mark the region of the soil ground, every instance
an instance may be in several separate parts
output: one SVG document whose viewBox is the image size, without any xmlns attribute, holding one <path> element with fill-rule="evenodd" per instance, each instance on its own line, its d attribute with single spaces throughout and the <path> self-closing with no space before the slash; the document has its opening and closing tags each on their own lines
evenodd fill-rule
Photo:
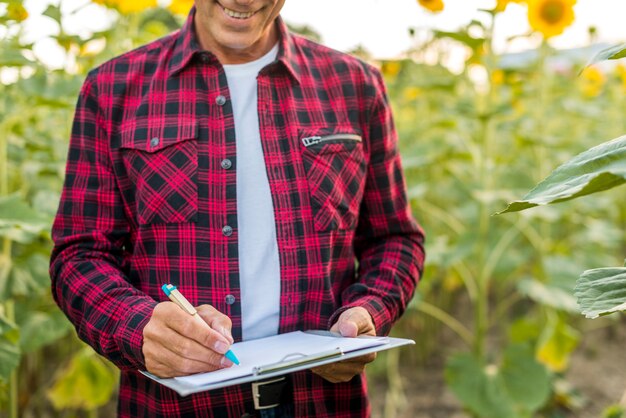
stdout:
<svg viewBox="0 0 626 418">
<path fill-rule="evenodd" d="M 580 345 L 573 355 L 569 369 L 565 376 L 567 382 L 580 396 L 583 404 L 576 410 L 562 410 L 554 416 L 565 418 L 600 418 L 605 408 L 622 401 L 626 407 L 626 358 L 626 314 L 621 317 L 609 317 L 583 323 L 584 330 Z M 389 396 L 387 378 L 370 378 L 370 396 L 372 403 L 372 417 L 399 418 L 469 418 L 458 401 L 444 383 L 443 373 L 446 354 L 459 350 L 462 347 L 455 347 L 453 340 L 441 343 L 442 349 L 431 358 L 427 365 L 419 367 L 405 367 L 400 372 L 403 391 L 400 396 L 386 402 Z M 447 340 L 446 335 L 441 338 Z"/>
</svg>

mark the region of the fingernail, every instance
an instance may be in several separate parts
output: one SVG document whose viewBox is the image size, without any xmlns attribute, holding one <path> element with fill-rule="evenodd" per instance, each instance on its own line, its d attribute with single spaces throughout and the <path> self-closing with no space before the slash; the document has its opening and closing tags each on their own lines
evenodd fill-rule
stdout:
<svg viewBox="0 0 626 418">
<path fill-rule="evenodd" d="M 229 367 L 233 365 L 234 363 L 227 358 L 225 357 L 223 357 L 220 363 L 222 367 Z"/>
<path fill-rule="evenodd" d="M 225 344 L 227 343 L 221 341 L 217 341 L 215 344 L 215 351 L 221 354 L 223 354 L 227 352 L 229 348 L 228 344 Z"/>
</svg>

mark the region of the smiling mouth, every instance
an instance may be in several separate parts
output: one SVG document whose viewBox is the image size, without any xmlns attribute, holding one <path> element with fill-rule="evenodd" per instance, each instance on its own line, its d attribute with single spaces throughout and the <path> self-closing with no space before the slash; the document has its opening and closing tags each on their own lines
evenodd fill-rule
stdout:
<svg viewBox="0 0 626 418">
<path fill-rule="evenodd" d="M 237 19 L 241 19 L 241 20 L 249 18 L 256 14 L 259 11 L 245 12 L 240 12 L 233 10 L 227 8 L 220 3 L 218 1 L 218 3 L 225 13 L 226 14 L 231 17 Z"/>
</svg>

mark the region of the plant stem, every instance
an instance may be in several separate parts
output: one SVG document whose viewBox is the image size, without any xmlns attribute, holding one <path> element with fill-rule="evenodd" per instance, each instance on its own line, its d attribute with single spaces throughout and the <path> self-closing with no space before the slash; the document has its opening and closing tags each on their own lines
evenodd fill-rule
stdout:
<svg viewBox="0 0 626 418">
<path fill-rule="evenodd" d="M 5 121 L 0 126 L 0 197 L 8 196 L 9 190 L 9 180 L 8 171 L 9 167 L 8 150 L 8 131 L 7 122 Z M 11 373 L 9 380 L 9 418 L 18 418 L 18 388 L 17 369 Z M 7 237 L 3 238 L 2 252 L 0 259 L 9 266 L 11 262 L 12 241 Z M 13 323 L 15 322 L 15 305 L 13 299 L 8 299 L 4 304 L 4 309 L 8 320 Z M 1 108 L 1 114 L 6 114 L 5 109 Z"/>
<path fill-rule="evenodd" d="M 401 376 L 399 372 L 400 367 L 399 362 L 399 350 L 392 350 L 387 353 L 387 370 L 388 386 L 384 411 L 384 418 L 392 418 L 398 416 L 400 411 L 406 406 L 406 399 L 404 394 Z"/>
<path fill-rule="evenodd" d="M 494 187 L 493 158 L 493 128 L 492 111 L 495 101 L 495 93 L 492 81 L 492 75 L 495 65 L 495 57 L 492 44 L 495 22 L 495 15 L 492 15 L 485 34 L 485 48 L 484 65 L 488 79 L 488 90 L 482 97 L 480 116 L 480 129 L 478 141 L 482 140 L 482 156 L 479 160 L 479 186 L 485 194 L 479 201 L 479 227 L 477 240 L 479 244 L 478 257 L 479 263 L 484 266 L 487 260 L 486 245 L 489 241 L 489 227 L 491 207 L 490 201 L 485 200 L 485 196 L 488 196 Z M 489 293 L 491 277 L 486 275 L 483 269 L 477 280 L 478 293 L 475 310 L 475 332 L 473 350 L 476 357 L 480 359 L 485 359 L 486 343 L 489 321 Z"/>
<path fill-rule="evenodd" d="M 464 342 L 471 346 L 474 338 L 471 332 L 459 321 L 448 313 L 437 307 L 426 302 L 420 301 L 416 307 L 417 310 L 427 314 L 443 323 L 463 339 Z"/>
<path fill-rule="evenodd" d="M 11 374 L 9 381 L 9 418 L 18 418 L 18 387 L 17 370 L 14 370 Z M 8 320 L 14 323 L 15 321 L 15 308 L 13 300 L 7 300 L 5 303 L 6 316 Z"/>
</svg>

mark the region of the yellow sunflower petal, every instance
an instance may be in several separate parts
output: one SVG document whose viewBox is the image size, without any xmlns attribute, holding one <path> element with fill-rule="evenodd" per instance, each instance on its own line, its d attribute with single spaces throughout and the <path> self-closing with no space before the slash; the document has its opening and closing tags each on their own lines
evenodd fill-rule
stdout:
<svg viewBox="0 0 626 418">
<path fill-rule="evenodd" d="M 418 2 L 421 6 L 434 13 L 438 13 L 442 11 L 444 9 L 444 5 L 443 0 L 418 0 Z"/>
<path fill-rule="evenodd" d="M 123 14 L 128 14 L 140 12 L 148 8 L 155 7 L 157 6 L 157 0 L 117 0 L 117 7 L 119 11 Z"/>
<path fill-rule="evenodd" d="M 168 8 L 172 13 L 180 15 L 187 15 L 190 11 L 194 3 L 194 0 L 172 0 Z"/>
<path fill-rule="evenodd" d="M 507 7 L 510 3 L 523 3 L 527 0 L 496 0 L 496 4 L 495 9 L 496 12 L 503 12 Z"/>
<path fill-rule="evenodd" d="M 590 98 L 598 96 L 602 91 L 604 85 L 606 81 L 606 77 L 604 73 L 595 67 L 589 67 L 581 74 L 581 78 L 580 85 L 583 95 Z"/>
</svg>

